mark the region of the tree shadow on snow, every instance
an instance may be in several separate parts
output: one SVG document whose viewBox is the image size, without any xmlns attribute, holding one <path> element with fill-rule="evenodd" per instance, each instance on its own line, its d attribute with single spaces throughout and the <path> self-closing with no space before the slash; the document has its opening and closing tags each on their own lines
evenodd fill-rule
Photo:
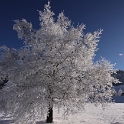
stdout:
<svg viewBox="0 0 124 124">
<path fill-rule="evenodd" d="M 121 124 L 123 123 L 116 122 L 114 123 L 110 123 L 113 124 Z"/>
<path fill-rule="evenodd" d="M 36 124 L 49 124 L 44 121 L 37 121 Z"/>
<path fill-rule="evenodd" d="M 12 124 L 14 122 L 11 120 L 0 120 L 0 124 Z"/>
</svg>

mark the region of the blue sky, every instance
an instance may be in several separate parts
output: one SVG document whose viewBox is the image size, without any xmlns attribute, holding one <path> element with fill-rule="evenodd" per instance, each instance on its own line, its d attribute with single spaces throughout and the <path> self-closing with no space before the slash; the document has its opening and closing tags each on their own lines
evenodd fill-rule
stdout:
<svg viewBox="0 0 124 124">
<path fill-rule="evenodd" d="M 110 60 L 112 64 L 117 63 L 115 67 L 117 69 L 119 69 L 124 70 L 124 55 L 119 57 L 119 53 L 124 54 L 124 0 L 51 0 L 51 4 L 52 10 L 55 14 L 55 18 L 57 17 L 60 12 L 64 10 L 65 15 L 73 22 L 74 22 L 75 27 L 78 23 L 80 24 L 82 23 L 86 25 L 86 30 L 85 28 L 84 33 L 91 32 L 91 33 L 99 29 L 103 29 L 103 33 L 101 37 L 100 41 L 98 45 L 99 50 L 96 53 L 95 61 L 100 59 L 100 56 L 104 57 L 109 60 Z M 15 48 L 19 48 L 24 45 L 22 41 L 18 39 L 16 31 L 13 30 L 13 26 L 14 22 L 12 20 L 25 18 L 27 21 L 32 23 L 33 24 L 33 28 L 37 29 L 40 28 L 39 23 L 39 15 L 37 10 L 39 10 L 43 11 L 44 7 L 44 5 L 49 1 L 47 0 L 0 0 L 0 46 L 5 45 L 11 48 L 13 47 Z"/>
</svg>

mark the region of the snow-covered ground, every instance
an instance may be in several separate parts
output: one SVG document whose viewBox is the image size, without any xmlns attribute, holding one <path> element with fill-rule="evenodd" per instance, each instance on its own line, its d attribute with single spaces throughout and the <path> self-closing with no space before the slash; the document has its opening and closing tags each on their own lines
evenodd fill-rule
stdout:
<svg viewBox="0 0 124 124">
<path fill-rule="evenodd" d="M 54 112 L 54 124 L 124 124 L 124 103 L 116 103 L 114 104 L 113 104 L 109 106 L 108 105 L 104 111 L 101 106 L 95 107 L 95 106 L 91 104 L 87 104 L 85 107 L 85 111 L 81 112 L 71 115 L 67 116 L 66 118 L 62 116 L 61 112 L 61 110 L 59 114 L 56 109 Z M 13 121 L 8 118 L 1 119 L 4 117 L 1 117 L 0 124 L 13 124 L 15 123 L 10 123 Z M 36 124 L 45 124 L 44 120 L 40 121 L 37 121 Z"/>
</svg>

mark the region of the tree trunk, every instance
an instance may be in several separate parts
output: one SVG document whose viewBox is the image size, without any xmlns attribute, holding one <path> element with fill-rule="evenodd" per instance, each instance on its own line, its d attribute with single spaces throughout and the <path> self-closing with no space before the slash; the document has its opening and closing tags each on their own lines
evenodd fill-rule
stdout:
<svg viewBox="0 0 124 124">
<path fill-rule="evenodd" d="M 48 97 L 49 103 L 47 116 L 46 123 L 53 123 L 53 98 L 51 97 L 52 95 L 52 91 L 50 85 L 48 85 Z"/>
<path fill-rule="evenodd" d="M 47 119 L 46 118 L 46 123 L 53 123 L 53 108 L 51 106 L 48 110 Z"/>
</svg>

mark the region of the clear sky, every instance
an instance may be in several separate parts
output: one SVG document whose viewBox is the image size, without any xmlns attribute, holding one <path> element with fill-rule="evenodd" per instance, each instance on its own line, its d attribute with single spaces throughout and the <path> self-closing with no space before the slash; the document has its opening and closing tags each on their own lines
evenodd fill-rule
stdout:
<svg viewBox="0 0 124 124">
<path fill-rule="evenodd" d="M 79 22 L 79 24 L 84 23 L 82 24 L 86 24 L 86 28 L 83 33 L 92 32 L 93 32 L 99 29 L 103 29 L 103 33 L 100 40 L 98 47 L 99 49 L 96 53 L 95 61 L 100 59 L 100 56 L 105 57 L 106 59 L 111 61 L 112 64 L 117 63 L 115 67 L 117 69 L 119 69 L 124 70 L 124 55 L 119 56 L 119 54 L 124 54 L 124 0 L 50 0 L 51 2 L 52 11 L 56 14 L 55 17 L 56 18 L 60 12 L 64 10 L 65 15 L 73 22 L 74 22 L 75 27 Z M 49 1 L 47 0 L 0 0 L 0 46 L 5 45 L 11 48 L 13 47 L 15 48 L 19 48 L 23 46 L 23 42 L 17 38 L 17 32 L 13 30 L 13 26 L 14 22 L 12 20 L 20 19 L 24 18 L 29 22 L 33 23 L 33 28 L 37 29 L 40 27 L 39 24 L 39 15 L 37 10 L 39 10 L 43 11 L 44 7 L 44 5 Z"/>
</svg>

